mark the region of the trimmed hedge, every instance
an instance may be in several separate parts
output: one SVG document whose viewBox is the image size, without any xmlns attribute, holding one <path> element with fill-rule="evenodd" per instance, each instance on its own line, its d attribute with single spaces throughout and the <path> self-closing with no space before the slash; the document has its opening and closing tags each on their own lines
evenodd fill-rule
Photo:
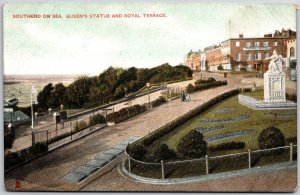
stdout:
<svg viewBox="0 0 300 195">
<path fill-rule="evenodd" d="M 187 93 L 193 93 L 195 90 L 194 86 L 190 83 L 186 88 Z"/>
<path fill-rule="evenodd" d="M 204 84 L 208 84 L 211 83 L 216 82 L 215 78 L 211 77 L 210 76 L 207 80 L 203 80 L 201 79 L 196 81 L 195 84 L 196 85 Z"/>
<path fill-rule="evenodd" d="M 146 107 L 145 105 L 141 105 L 137 104 L 138 105 L 130 106 L 132 107 L 123 108 L 117 112 L 111 113 L 107 115 L 106 120 L 110 122 L 114 122 L 117 123 L 132 117 L 146 111 Z"/>
<path fill-rule="evenodd" d="M 178 126 L 186 122 L 190 119 L 209 109 L 209 108 L 217 103 L 222 101 L 232 96 L 236 95 L 240 93 L 240 89 L 235 89 L 218 96 L 199 106 L 171 122 L 156 130 L 152 132 L 148 135 L 144 137 L 141 141 L 143 145 L 148 146 L 152 144 L 152 143 L 166 134 L 170 133 L 171 132 Z"/>
<path fill-rule="evenodd" d="M 221 151 L 228 150 L 241 149 L 245 148 L 245 143 L 243 142 L 225 142 L 227 143 L 222 143 L 214 146 L 210 146 L 209 149 L 210 152 Z"/>
<path fill-rule="evenodd" d="M 199 85 L 195 85 L 194 87 L 194 91 L 199 91 L 211 88 L 220 86 L 225 85 L 227 85 L 227 81 L 215 81 L 217 82 L 213 82 Z"/>
<path fill-rule="evenodd" d="M 90 120 L 91 125 L 102 124 L 106 124 L 106 120 L 104 116 L 98 113 L 98 114 L 95 115 L 91 117 L 91 122 Z"/>
<path fill-rule="evenodd" d="M 28 148 L 22 150 L 18 152 L 13 153 L 9 153 L 5 155 L 4 160 L 4 165 L 5 169 L 9 168 L 28 161 L 29 160 L 34 158 L 48 151 L 48 147 L 46 143 L 38 143 Z"/>
<path fill-rule="evenodd" d="M 161 96 L 160 97 L 152 102 L 152 107 L 157 107 L 167 102 L 167 99 L 165 97 Z"/>
</svg>

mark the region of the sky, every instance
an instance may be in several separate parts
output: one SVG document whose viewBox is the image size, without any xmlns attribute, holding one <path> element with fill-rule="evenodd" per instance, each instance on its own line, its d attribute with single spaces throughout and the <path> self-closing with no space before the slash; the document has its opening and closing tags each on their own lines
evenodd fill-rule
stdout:
<svg viewBox="0 0 300 195">
<path fill-rule="evenodd" d="M 241 33 L 246 37 L 261 37 L 267 33 L 273 33 L 276 29 L 281 30 L 282 28 L 296 30 L 296 7 L 291 4 L 263 4 L 189 3 L 149 3 L 105 4 L 63 3 L 33 4 L 9 3 L 4 6 L 3 14 L 4 22 L 3 30 L 4 48 L 4 74 L 70 74 L 97 75 L 110 66 L 128 68 L 134 66 L 140 68 L 150 68 L 165 63 L 176 65 L 183 63 L 185 54 L 189 51 L 202 49 L 213 44 L 217 44 L 229 38 L 237 37 Z M 90 18 L 90 14 L 110 14 L 110 18 Z M 88 18 L 66 18 L 73 14 L 86 14 Z M 166 14 L 166 17 L 144 17 L 144 14 L 154 14 Z M 35 14 L 41 18 L 19 18 L 24 14 Z M 125 14 L 139 14 L 141 18 L 125 18 Z M 123 18 L 112 18 L 112 14 L 121 14 Z M 60 14 L 62 18 L 53 18 L 54 14 Z M 42 17 L 50 13 L 51 18 Z"/>
</svg>

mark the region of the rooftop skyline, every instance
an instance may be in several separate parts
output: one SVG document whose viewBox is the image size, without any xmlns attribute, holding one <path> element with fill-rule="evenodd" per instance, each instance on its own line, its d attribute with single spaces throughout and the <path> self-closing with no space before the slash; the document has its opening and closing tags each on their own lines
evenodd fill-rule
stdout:
<svg viewBox="0 0 300 195">
<path fill-rule="evenodd" d="M 241 33 L 246 37 L 263 37 L 264 34 L 271 33 L 282 28 L 296 30 L 296 7 L 291 4 L 239 4 L 193 3 L 179 4 L 157 3 L 110 4 L 48 3 L 50 4 L 6 4 L 4 8 L 4 74 L 83 74 L 96 75 L 110 66 L 128 68 L 132 66 L 140 68 L 150 68 L 167 62 L 174 66 L 183 62 L 184 56 L 190 50 L 198 50 L 223 41 L 229 38 L 236 38 Z M 68 14 L 102 14 L 141 14 L 163 13 L 168 17 L 154 18 L 60 18 L 13 18 L 13 14 L 60 14 L 64 16 Z"/>
</svg>

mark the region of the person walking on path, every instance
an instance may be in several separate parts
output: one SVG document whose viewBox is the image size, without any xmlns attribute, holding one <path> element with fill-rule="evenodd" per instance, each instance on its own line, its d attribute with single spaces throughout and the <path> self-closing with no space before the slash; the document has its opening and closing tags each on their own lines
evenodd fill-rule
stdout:
<svg viewBox="0 0 300 195">
<path fill-rule="evenodd" d="M 184 102 L 186 98 L 185 92 L 183 90 L 181 93 L 181 101 Z"/>
</svg>

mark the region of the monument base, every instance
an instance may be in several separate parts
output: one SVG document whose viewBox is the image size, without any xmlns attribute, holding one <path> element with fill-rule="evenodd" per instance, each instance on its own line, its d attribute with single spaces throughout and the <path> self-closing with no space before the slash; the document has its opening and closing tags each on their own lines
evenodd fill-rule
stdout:
<svg viewBox="0 0 300 195">
<path fill-rule="evenodd" d="M 289 109 L 295 109 L 297 108 L 297 104 L 294 102 L 288 100 L 279 102 L 275 102 L 266 100 L 258 100 L 249 96 L 243 95 L 238 95 L 238 99 L 239 103 L 248 107 L 255 110 L 270 110 Z"/>
</svg>

